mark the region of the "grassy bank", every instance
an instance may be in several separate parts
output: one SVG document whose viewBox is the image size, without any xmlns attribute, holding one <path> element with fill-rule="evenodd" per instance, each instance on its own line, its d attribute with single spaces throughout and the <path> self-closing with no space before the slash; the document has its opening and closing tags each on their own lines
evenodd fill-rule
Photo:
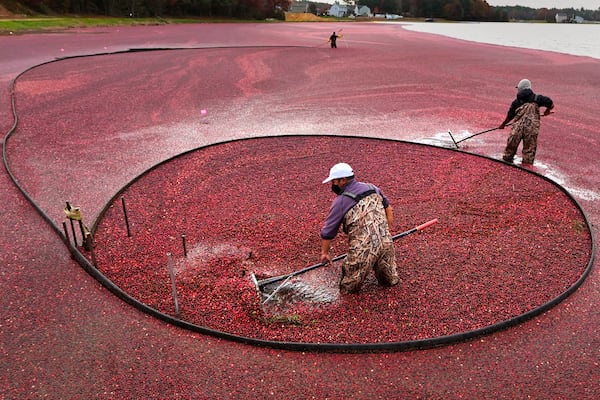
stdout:
<svg viewBox="0 0 600 400">
<path fill-rule="evenodd" d="M 177 23 L 199 23 L 222 22 L 240 22 L 236 20 L 210 19 L 182 19 L 160 18 L 126 18 L 104 17 L 38 17 L 34 18 L 10 18 L 0 19 L 0 34 L 4 35 L 9 34 L 18 34 L 34 32 L 63 30 L 72 28 L 93 27 L 122 26 L 145 25 L 153 25 Z"/>
</svg>

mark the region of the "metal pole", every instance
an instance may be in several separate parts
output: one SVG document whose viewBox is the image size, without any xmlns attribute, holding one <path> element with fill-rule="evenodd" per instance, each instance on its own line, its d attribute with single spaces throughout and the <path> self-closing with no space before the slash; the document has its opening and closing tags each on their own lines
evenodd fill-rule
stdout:
<svg viewBox="0 0 600 400">
<path fill-rule="evenodd" d="M 73 242 L 75 247 L 77 247 L 77 242 L 75 229 L 73 220 L 71 219 L 69 215 L 68 216 L 68 217 L 70 221 L 71 228 L 73 236 Z M 66 204 L 66 210 L 70 212 L 72 209 L 70 202 L 67 201 Z"/>
<path fill-rule="evenodd" d="M 186 235 L 184 234 L 181 235 L 182 240 L 183 250 L 184 256 L 187 257 L 187 253 L 186 240 Z"/>
<path fill-rule="evenodd" d="M 82 246 L 86 247 L 85 246 L 85 232 L 82 220 L 78 220 L 82 239 Z"/>
<path fill-rule="evenodd" d="M 127 236 L 130 237 L 131 235 L 130 229 L 127 212 L 124 195 L 123 197 L 122 195 L 121 199 L 124 216 L 127 230 Z"/>
<path fill-rule="evenodd" d="M 168 264 L 168 268 L 171 280 L 172 290 L 172 294 L 174 302 L 176 316 L 179 317 L 180 315 L 179 305 L 178 302 L 176 284 L 175 279 L 175 275 L 173 266 L 173 262 L 172 258 L 171 253 L 167 253 Z"/>
<path fill-rule="evenodd" d="M 75 228 L 74 223 L 72 219 L 69 219 L 71 226 L 73 237 L 73 242 L 75 247 L 77 247 L 78 246 L 77 241 Z"/>
<path fill-rule="evenodd" d="M 66 222 L 64 220 L 62 224 L 63 228 L 67 243 L 71 240 L 70 239 Z"/>
</svg>

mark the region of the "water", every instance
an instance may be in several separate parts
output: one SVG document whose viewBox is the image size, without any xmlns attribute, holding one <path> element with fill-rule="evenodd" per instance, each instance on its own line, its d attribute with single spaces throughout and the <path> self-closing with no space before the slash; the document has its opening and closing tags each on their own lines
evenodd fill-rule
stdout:
<svg viewBox="0 0 600 400">
<path fill-rule="evenodd" d="M 561 24 L 539 23 L 407 23 L 405 28 L 410 30 L 441 35 L 475 42 L 548 51 L 600 59 L 600 24 Z M 569 183 L 568 175 L 559 171 L 552 167 L 536 160 L 535 164 L 538 172 L 564 187 L 577 198 L 590 201 L 594 201 L 600 199 L 600 193 L 589 189 L 576 187 Z M 449 138 L 448 132 L 440 132 L 433 137 L 421 140 L 421 142 L 439 146 L 442 142 L 444 147 L 455 148 Z M 469 132 L 453 133 L 456 141 L 473 134 Z"/>
<path fill-rule="evenodd" d="M 590 57 L 600 59 L 600 24 L 566 24 L 544 23 L 495 23 L 491 22 L 473 23 L 411 23 L 406 24 L 406 29 L 421 32 L 432 33 L 469 41 L 515 47 L 557 52 L 567 54 Z"/>
</svg>

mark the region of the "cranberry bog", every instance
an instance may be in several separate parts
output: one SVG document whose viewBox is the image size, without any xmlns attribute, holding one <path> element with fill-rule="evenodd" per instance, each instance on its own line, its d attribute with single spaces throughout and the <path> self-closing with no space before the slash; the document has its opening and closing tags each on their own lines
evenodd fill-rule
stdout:
<svg viewBox="0 0 600 400">
<path fill-rule="evenodd" d="M 65 199 L 82 209 L 86 221 L 96 228 L 98 269 L 87 270 L 114 293 L 97 283 L 71 260 L 62 240 L 34 211 L 5 173 L 2 196 L 11 211 L 2 214 L 2 250 L 4 397 L 217 398 L 311 397 L 320 398 L 498 398 L 529 397 L 596 398 L 598 390 L 598 270 L 584 265 L 590 252 L 590 227 L 597 235 L 598 202 L 598 61 L 591 58 L 473 43 L 403 30 L 402 24 L 347 24 L 335 54 L 325 40 L 340 24 L 233 24 L 82 29 L 43 35 L 16 35 L 0 38 L 4 93 L 14 93 L 19 117 L 17 133 L 3 144 L 18 181 L 55 224 L 63 220 Z M 388 291 L 370 280 L 357 297 L 338 297 L 339 264 L 304 274 L 292 283 L 326 291 L 332 301 L 261 305 L 248 273 L 266 277 L 300 269 L 318 258 L 318 231 L 333 195 L 320 181 L 338 157 L 355 165 L 359 179 L 380 185 L 392 199 L 396 214 L 394 234 L 436 217 L 439 223 L 396 242 L 402 283 Z M 554 115 L 544 119 L 533 173 L 468 153 L 499 159 L 509 131 L 489 133 L 461 143 L 460 151 L 416 145 L 415 141 L 452 145 L 448 131 L 458 140 L 500 124 L 516 85 L 523 76 L 533 79 L 537 90 L 558 102 Z M 472 339 L 463 332 L 488 333 L 508 323 L 511 329 L 426 351 L 342 353 L 283 351 L 217 339 L 215 335 L 261 344 L 300 343 L 295 349 L 345 343 L 366 348 L 403 349 L 397 343 L 436 344 L 435 338 Z M 237 186 L 249 197 L 272 196 L 295 200 L 270 210 L 232 190 Z M 218 195 L 197 187 L 196 173 L 225 191 L 219 205 L 207 203 Z M 288 160 L 269 165 L 266 177 L 259 157 L 276 158 L 264 150 L 287 148 Z M 237 151 L 259 175 L 237 169 L 224 176 L 235 156 Z M 185 168 L 218 155 L 223 171 Z M 166 252 L 171 254 L 180 312 L 175 311 Z M 170 48 L 174 46 L 203 47 L 181 51 L 128 52 L 132 48 Z M 13 123 L 8 99 L 0 112 L 5 132 Z M 216 209 L 229 221 L 240 221 L 258 232 L 245 232 L 218 219 Z M 127 202 L 132 236 L 127 236 L 120 198 Z M 584 216 L 565 191 L 572 195 L 590 217 L 590 226 L 581 226 Z M 346 252 L 343 234 L 337 240 L 334 254 Z M 26 70 L 11 92 L 7 80 Z M 78 262 L 86 266 L 93 258 L 72 252 Z M 234 178 L 267 185 L 252 188 Z M 272 135 L 314 135 L 274 139 Z M 187 256 L 183 255 L 182 235 L 186 236 Z M 155 176 L 171 170 L 172 178 Z M 258 158 L 248 161 L 252 147 Z M 344 153 L 341 144 L 354 144 Z M 137 311 L 131 304 L 159 318 Z"/>
<path fill-rule="evenodd" d="M 406 342 L 426 346 L 427 340 L 474 331 L 482 332 L 532 312 L 562 295 L 583 276 L 591 256 L 592 242 L 586 219 L 572 199 L 556 185 L 534 173 L 479 156 L 414 143 L 353 137 L 317 136 L 282 136 L 233 141 L 204 147 L 159 164 L 124 188 L 106 209 L 94 230 L 95 256 L 98 270 L 139 302 L 172 317 L 203 328 L 259 341 L 313 344 L 396 344 Z M 359 294 L 340 296 L 337 288 L 340 272 L 338 263 L 293 278 L 317 293 L 327 292 L 326 301 L 313 301 L 310 296 L 290 301 L 263 303 L 249 275 L 263 278 L 292 272 L 316 261 L 320 249 L 319 230 L 333 196 L 327 185 L 319 184 L 331 163 L 341 160 L 351 163 L 359 179 L 379 185 L 392 200 L 396 216 L 393 234 L 437 217 L 440 223 L 418 234 L 401 238 L 396 245 L 401 284 L 391 288 L 378 287 L 372 275 Z M 339 233 L 333 253 L 345 253 L 344 234 Z M 356 149 L 350 156 L 342 149 Z"/>
</svg>

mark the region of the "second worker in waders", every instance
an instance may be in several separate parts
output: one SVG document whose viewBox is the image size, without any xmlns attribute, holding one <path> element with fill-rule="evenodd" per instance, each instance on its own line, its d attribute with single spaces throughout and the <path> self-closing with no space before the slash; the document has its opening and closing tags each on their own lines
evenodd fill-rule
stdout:
<svg viewBox="0 0 600 400">
<path fill-rule="evenodd" d="M 359 291 L 368 273 L 372 269 L 379 284 L 385 286 L 393 286 L 399 282 L 397 270 L 393 240 L 390 230 L 393 220 L 393 211 L 388 199 L 378 187 L 355 180 L 352 168 L 347 163 L 339 163 L 332 167 L 328 176 L 322 183 L 331 182 L 332 191 L 336 194 L 321 232 L 322 245 L 321 258 L 321 263 L 331 263 L 329 252 L 332 242 L 341 226 L 348 237 L 349 250 L 343 264 L 340 285 L 340 293 L 355 293 Z"/>
<path fill-rule="evenodd" d="M 522 154 L 522 164 L 533 164 L 537 148 L 537 142 L 540 126 L 540 114 L 539 107 L 545 107 L 544 115 L 548 115 L 554 107 L 553 101 L 548 97 L 540 94 L 536 94 L 532 91 L 531 82 L 526 79 L 522 79 L 516 87 L 518 89 L 516 98 L 511 104 L 505 120 L 500 124 L 499 129 L 503 129 L 509 121 L 513 121 L 511 132 L 507 140 L 507 144 L 503 156 L 503 161 L 512 163 L 520 142 L 523 141 Z"/>
</svg>

